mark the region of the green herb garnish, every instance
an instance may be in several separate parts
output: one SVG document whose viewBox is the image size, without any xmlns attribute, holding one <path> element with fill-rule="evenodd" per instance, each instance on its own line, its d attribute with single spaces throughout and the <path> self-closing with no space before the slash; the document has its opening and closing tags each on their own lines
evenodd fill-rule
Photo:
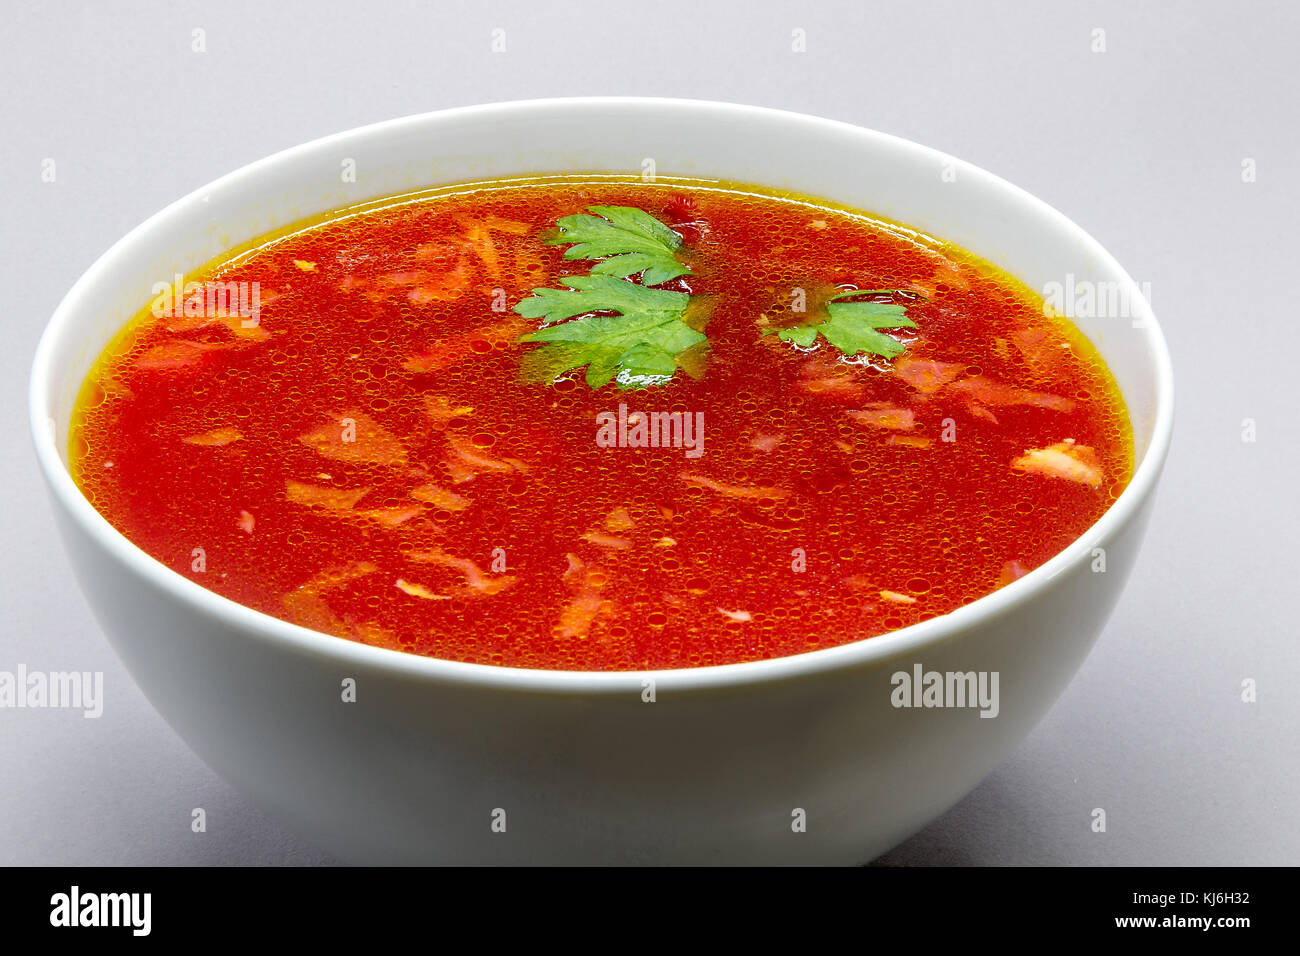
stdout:
<svg viewBox="0 0 1300 956">
<path fill-rule="evenodd" d="M 549 245 L 573 244 L 564 254 L 565 259 L 602 259 L 591 271 L 595 275 L 625 277 L 643 273 L 642 284 L 654 286 L 691 272 L 674 255 L 683 243 L 680 235 L 646 212 L 633 206 L 588 206 L 588 211 L 597 215 L 574 214 L 557 220 L 561 234 L 546 241 Z"/>
<path fill-rule="evenodd" d="M 692 298 L 685 293 L 649 288 L 610 275 L 574 276 L 562 280 L 570 289 L 533 289 L 533 295 L 516 305 L 513 311 L 527 318 L 543 318 L 548 327 L 521 337 L 520 341 L 549 343 L 522 359 L 526 379 L 549 381 L 574 368 L 587 367 L 586 382 L 595 389 L 615 379 L 621 388 L 633 388 L 669 382 L 686 357 L 682 354 L 708 341 L 706 336 L 683 321 Z"/>
<path fill-rule="evenodd" d="M 907 349 L 904 343 L 878 330 L 917 327 L 905 314 L 907 305 L 896 302 L 866 301 L 847 301 L 867 296 L 901 295 L 924 298 L 909 290 L 889 289 L 870 290 L 851 290 L 831 296 L 824 304 L 824 317 L 794 326 L 766 330 L 765 334 L 776 333 L 780 339 L 804 348 L 812 348 L 819 334 L 848 357 L 864 353 L 892 358 Z"/>
</svg>

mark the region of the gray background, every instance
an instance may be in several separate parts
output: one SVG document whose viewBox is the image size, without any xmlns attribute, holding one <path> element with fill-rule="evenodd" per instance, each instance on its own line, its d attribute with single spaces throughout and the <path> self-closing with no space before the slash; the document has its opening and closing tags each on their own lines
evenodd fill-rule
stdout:
<svg viewBox="0 0 1300 956">
<path fill-rule="evenodd" d="M 329 860 L 272 823 L 201 764 L 157 716 L 113 657 L 70 577 L 25 433 L 29 360 L 48 314 L 82 271 L 129 228 L 187 191 L 263 155 L 336 130 L 440 107 L 549 95 L 638 94 L 718 99 L 811 112 L 891 132 L 964 157 L 1030 190 L 1081 223 L 1145 283 L 1170 342 L 1180 389 L 1177 434 L 1142 560 L 1110 625 L 1070 689 L 1019 751 L 951 812 L 884 858 L 887 863 L 1247 864 L 1300 862 L 1300 707 L 1294 561 L 1299 463 L 1295 215 L 1300 208 L 1295 4 L 1087 3 L 551 3 L 500 3 L 122 3 L 6 5 L 0 42 L 0 185 L 3 195 L 0 391 L 9 432 L 0 459 L 0 669 L 103 670 L 107 701 L 99 721 L 68 711 L 0 710 L 0 864 L 315 863 Z M 208 833 L 190 833 L 191 808 L 207 809 Z M 492 28 L 506 29 L 507 53 L 490 53 Z M 190 52 L 192 28 L 207 30 L 207 53 Z M 1090 832 L 1092 808 L 1107 810 L 1107 833 Z M 791 53 L 791 30 L 807 30 L 807 53 Z M 1242 679 L 1257 681 L 1258 703 L 1240 701 Z M 40 182 L 42 159 L 56 159 L 57 182 Z M 1257 421 L 1258 441 L 1241 441 L 1244 418 Z M 1093 28 L 1105 29 L 1106 52 L 1092 53 Z M 1256 160 L 1257 182 L 1242 182 L 1245 158 Z"/>
</svg>

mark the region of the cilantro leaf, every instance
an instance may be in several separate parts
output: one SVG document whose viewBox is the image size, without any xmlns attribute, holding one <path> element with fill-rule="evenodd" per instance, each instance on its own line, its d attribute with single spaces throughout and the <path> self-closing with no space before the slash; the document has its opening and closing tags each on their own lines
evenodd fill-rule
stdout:
<svg viewBox="0 0 1300 956">
<path fill-rule="evenodd" d="M 588 211 L 597 215 L 574 214 L 557 220 L 561 235 L 546 241 L 551 245 L 573 244 L 564 254 L 565 259 L 602 259 L 592 270 L 592 274 L 622 277 L 643 273 L 642 282 L 648 286 L 658 285 L 691 272 L 674 255 L 683 242 L 680 235 L 643 210 L 634 207 L 597 205 L 588 207 Z"/>
<path fill-rule="evenodd" d="M 707 337 L 683 321 L 691 297 L 684 293 L 653 289 L 608 275 L 572 276 L 563 280 L 568 290 L 540 289 L 514 307 L 514 311 L 527 318 L 542 318 L 548 325 L 519 339 L 523 342 L 549 343 L 526 356 L 522 364 L 526 379 L 551 380 L 572 369 L 587 366 L 586 382 L 595 389 L 615 378 L 621 389 L 661 384 L 671 379 L 680 365 L 683 352 L 706 341 Z"/>
<path fill-rule="evenodd" d="M 907 290 L 881 289 L 877 290 L 850 290 L 833 296 L 825 302 L 825 318 L 782 329 L 768 329 L 768 333 L 775 332 L 782 341 L 790 342 L 802 348 L 812 348 L 819 334 L 845 355 L 852 356 L 863 353 L 892 358 L 905 351 L 906 345 L 878 329 L 916 328 L 916 323 L 905 316 L 907 305 L 895 302 L 865 301 L 845 301 L 865 296 L 898 295 L 918 295 Z"/>
</svg>

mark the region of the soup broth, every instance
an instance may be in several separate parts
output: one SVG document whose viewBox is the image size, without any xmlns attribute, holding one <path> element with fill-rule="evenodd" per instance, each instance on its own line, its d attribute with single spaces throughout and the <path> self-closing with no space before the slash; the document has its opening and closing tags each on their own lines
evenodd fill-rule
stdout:
<svg viewBox="0 0 1300 956">
<path fill-rule="evenodd" d="M 1130 480 L 1133 439 L 1117 386 L 1088 340 L 1016 280 L 957 248 L 894 223 L 818 200 L 738 184 L 587 176 L 451 186 L 334 211 L 244 246 L 186 277 L 161 277 L 153 299 L 91 369 L 75 410 L 69 453 L 76 482 L 95 507 L 133 543 L 181 575 L 243 605 L 341 638 L 442 659 L 527 668 L 606 670 L 691 667 L 752 661 L 846 644 L 944 614 L 1005 585 L 1058 553 L 1097 520 Z"/>
</svg>

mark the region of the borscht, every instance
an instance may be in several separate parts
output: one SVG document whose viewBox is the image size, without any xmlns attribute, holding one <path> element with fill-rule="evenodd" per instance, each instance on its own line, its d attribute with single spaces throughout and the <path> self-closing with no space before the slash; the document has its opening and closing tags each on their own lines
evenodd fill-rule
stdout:
<svg viewBox="0 0 1300 956">
<path fill-rule="evenodd" d="M 434 658 L 513 667 L 592 671 L 695 667 L 755 661 L 844 645 L 947 613 L 1012 582 L 1065 548 L 1100 518 L 1131 478 L 1134 448 L 1119 387 L 1088 340 L 1030 289 L 976 256 L 903 225 L 815 198 L 723 181 L 569 175 L 445 186 L 338 209 L 253 241 L 186 275 L 159 276 L 148 303 L 93 364 L 75 407 L 69 447 L 74 480 L 93 506 L 131 542 L 184 577 L 245 606 L 340 638 Z"/>
</svg>

